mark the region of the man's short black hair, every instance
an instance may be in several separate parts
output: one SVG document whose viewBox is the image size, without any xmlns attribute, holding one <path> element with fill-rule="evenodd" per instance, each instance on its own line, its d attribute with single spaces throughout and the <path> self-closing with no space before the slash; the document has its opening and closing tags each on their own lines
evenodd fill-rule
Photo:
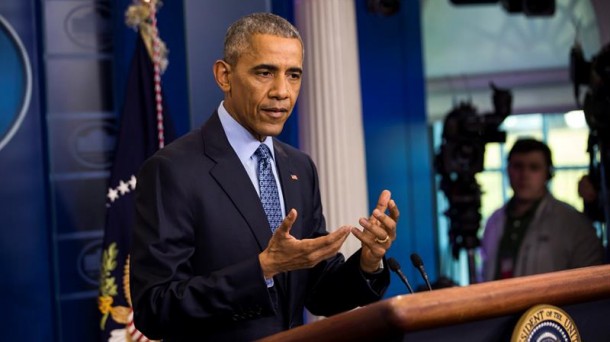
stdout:
<svg viewBox="0 0 610 342">
<path fill-rule="evenodd" d="M 548 175 L 547 179 L 551 179 L 553 176 L 553 169 L 552 154 L 550 148 L 544 143 L 538 140 L 531 138 L 523 138 L 517 140 L 511 149 L 508 155 L 508 160 L 509 164 L 511 159 L 514 154 L 521 154 L 539 151 L 543 154 L 547 165 Z"/>
</svg>

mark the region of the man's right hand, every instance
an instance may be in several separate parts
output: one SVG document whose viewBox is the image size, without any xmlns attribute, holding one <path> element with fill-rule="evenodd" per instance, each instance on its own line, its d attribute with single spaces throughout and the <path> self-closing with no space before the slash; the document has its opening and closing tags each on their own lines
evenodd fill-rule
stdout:
<svg viewBox="0 0 610 342">
<path fill-rule="evenodd" d="M 259 255 L 259 259 L 263 273 L 265 278 L 270 278 L 279 273 L 300 269 L 311 268 L 320 262 L 336 254 L 350 233 L 350 227 L 345 226 L 327 235 L 313 239 L 308 239 L 298 240 L 289 233 L 297 217 L 297 211 L 292 208 L 288 214 L 272 236 L 266 249 Z"/>
</svg>

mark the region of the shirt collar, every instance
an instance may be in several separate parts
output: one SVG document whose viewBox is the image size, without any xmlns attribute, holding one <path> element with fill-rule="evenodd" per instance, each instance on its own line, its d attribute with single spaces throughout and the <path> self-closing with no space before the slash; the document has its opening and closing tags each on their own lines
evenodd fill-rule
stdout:
<svg viewBox="0 0 610 342">
<path fill-rule="evenodd" d="M 251 158 L 254 153 L 261 143 L 261 142 L 254 138 L 252 134 L 230 115 L 224 106 L 224 100 L 219 105 L 218 110 L 219 118 L 228 140 L 230 144 L 242 162 L 246 161 Z M 272 158 L 275 159 L 274 156 L 273 139 L 268 136 L 263 142 L 270 150 Z"/>
</svg>

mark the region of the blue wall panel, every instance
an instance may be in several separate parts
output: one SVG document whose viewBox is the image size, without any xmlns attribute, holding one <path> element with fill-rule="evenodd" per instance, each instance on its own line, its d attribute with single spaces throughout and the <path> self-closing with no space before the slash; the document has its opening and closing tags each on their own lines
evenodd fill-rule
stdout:
<svg viewBox="0 0 610 342">
<path fill-rule="evenodd" d="M 54 327 L 53 285 L 51 274 L 50 232 L 48 223 L 47 192 L 44 146 L 44 132 L 41 113 L 40 90 L 37 81 L 41 76 L 38 60 L 38 40 L 35 2 L 23 0 L 3 0 L 0 4 L 0 15 L 12 27 L 25 48 L 32 68 L 33 83 L 31 101 L 21 125 L 17 129 L 15 134 L 0 151 L 0 280 L 0 301 L 3 311 L 0 327 L 3 339 L 9 341 L 33 341 L 54 340 Z M 3 104 L 11 94 L 3 91 L 0 95 L 0 116 L 12 116 L 14 112 L 7 112 Z M 6 61 L 2 56 L 10 51 L 5 45 L 0 51 L 0 71 Z M 7 36 L 7 30 L 0 29 L 0 34 Z"/>
<path fill-rule="evenodd" d="M 357 1 L 358 40 L 360 56 L 364 130 L 365 134 L 369 204 L 373 207 L 381 190 L 390 189 L 401 211 L 401 217 L 398 226 L 398 237 L 389 253 L 400 262 L 403 270 L 414 287 L 425 284 L 412 266 L 409 257 L 414 252 L 421 254 L 432 282 L 436 277 L 437 266 L 433 203 L 430 190 L 432 183 L 431 156 L 426 121 L 419 1 L 402 1 L 400 11 L 391 17 L 367 12 L 366 1 Z M 407 292 L 404 285 L 395 277 L 386 296 L 391 296 Z"/>
<path fill-rule="evenodd" d="M 47 125 L 47 141 L 48 178 L 50 182 L 50 196 L 48 204 L 51 211 L 52 237 L 55 265 L 55 296 L 57 308 L 57 319 L 55 323 L 58 341 L 94 340 L 98 333 L 99 319 L 93 316 L 97 308 L 97 276 L 101 257 L 100 246 L 104 226 L 106 183 L 112 158 L 116 133 L 114 109 L 113 58 L 112 1 L 75 1 L 53 0 L 39 3 L 44 19 L 44 40 L 40 43 L 44 48 L 40 55 L 45 67 L 44 83 L 46 104 L 44 115 Z"/>
<path fill-rule="evenodd" d="M 248 1 L 236 0 L 210 1 L 192 0 L 184 0 L 186 31 L 186 43 L 188 47 L 188 64 L 191 124 L 192 128 L 198 128 L 212 113 L 216 109 L 223 98 L 223 94 L 215 82 L 212 71 L 214 62 L 223 57 L 223 48 L 224 36 L 229 25 L 242 16 L 254 12 L 269 12 L 271 8 L 269 0 L 252 0 Z"/>
</svg>

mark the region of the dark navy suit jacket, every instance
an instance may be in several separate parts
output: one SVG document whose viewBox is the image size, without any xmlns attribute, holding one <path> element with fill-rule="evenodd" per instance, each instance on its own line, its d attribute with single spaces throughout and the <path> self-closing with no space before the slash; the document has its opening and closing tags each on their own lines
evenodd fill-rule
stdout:
<svg viewBox="0 0 610 342">
<path fill-rule="evenodd" d="M 253 340 L 303 324 L 303 308 L 307 307 L 314 314 L 327 316 L 378 300 L 389 284 L 389 274 L 386 267 L 373 288 L 359 269 L 359 251 L 346 261 L 340 253 L 312 268 L 280 274 L 274 278 L 275 286 L 267 288 L 257 256 L 266 248 L 272 234 L 258 195 L 240 160 L 229 144 L 217 114 L 217 112 L 201 127 L 170 144 L 146 161 L 139 173 L 136 194 L 137 221 L 132 240 L 130 282 L 136 327 L 152 338 L 163 338 L 167 341 L 190 340 Z M 290 233 L 298 239 L 313 238 L 327 234 L 322 210 L 317 173 L 314 163 L 307 155 L 274 139 L 275 157 L 287 211 L 294 207 L 299 215 Z"/>
</svg>

